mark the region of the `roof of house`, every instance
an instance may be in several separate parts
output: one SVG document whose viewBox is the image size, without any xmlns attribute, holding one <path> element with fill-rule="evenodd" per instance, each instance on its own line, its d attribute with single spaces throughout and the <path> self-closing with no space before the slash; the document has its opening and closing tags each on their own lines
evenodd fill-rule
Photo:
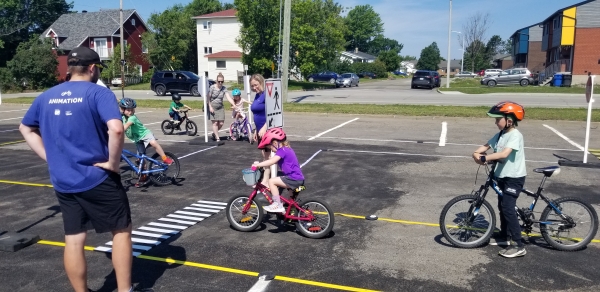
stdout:
<svg viewBox="0 0 600 292">
<path fill-rule="evenodd" d="M 219 18 L 236 17 L 237 10 L 235 9 L 230 9 L 222 11 L 206 14 L 194 17 L 191 18 L 193 19 L 212 18 Z"/>
<path fill-rule="evenodd" d="M 242 57 L 242 53 L 238 51 L 223 51 L 219 52 L 205 56 L 207 58 L 240 58 Z"/>
<path fill-rule="evenodd" d="M 543 24 L 543 22 L 539 22 L 537 23 L 536 23 L 532 25 L 531 25 L 518 29 L 512 34 L 510 38 L 512 38 L 521 31 L 525 29 L 532 28 L 530 27 L 538 26 Z"/>
<path fill-rule="evenodd" d="M 66 37 L 66 39 L 60 43 L 58 49 L 67 50 L 71 50 L 77 47 L 89 37 L 96 37 L 113 36 L 120 29 L 120 25 L 119 21 L 120 17 L 118 8 L 109 10 L 102 10 L 97 12 L 75 13 L 69 13 L 61 15 L 55 22 L 42 33 L 41 38 L 45 37 L 47 33 L 51 30 L 55 32 L 56 36 L 61 38 Z M 125 22 L 134 14 L 138 13 L 134 10 L 123 10 Z M 141 21 L 141 17 L 138 14 L 138 17 Z"/>
<path fill-rule="evenodd" d="M 493 60 L 503 60 L 512 59 L 512 55 L 510 54 L 497 54 L 493 56 Z"/>
<path fill-rule="evenodd" d="M 377 57 L 374 56 L 363 52 L 357 51 L 359 52 L 353 51 L 346 51 L 341 53 L 344 54 L 353 58 L 355 58 L 367 60 L 375 60 Z"/>
<path fill-rule="evenodd" d="M 453 68 L 460 68 L 461 66 L 461 60 L 451 60 L 450 63 L 450 67 Z M 446 68 L 447 68 L 447 61 L 443 60 L 438 64 L 438 67 L 443 69 Z"/>
<path fill-rule="evenodd" d="M 563 11 L 571 8 L 576 7 L 592 2 L 597 1 L 595 0 L 587 0 L 562 8 L 558 10 L 543 21 L 540 23 L 544 23 L 550 20 Z"/>
</svg>

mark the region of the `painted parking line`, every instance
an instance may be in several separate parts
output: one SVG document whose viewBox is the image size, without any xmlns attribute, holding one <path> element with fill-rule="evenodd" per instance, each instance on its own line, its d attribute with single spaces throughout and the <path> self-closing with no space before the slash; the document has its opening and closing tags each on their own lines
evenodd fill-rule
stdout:
<svg viewBox="0 0 600 292">
<path fill-rule="evenodd" d="M 195 262 L 178 260 L 170 258 L 165 258 L 143 255 L 137 255 L 136 258 L 141 259 L 180 265 L 210 270 L 230 273 L 247 276 L 258 277 L 260 273 L 251 271 L 206 264 Z M 276 275 L 273 279 L 281 281 L 301 284 L 323 288 L 327 288 L 345 291 L 364 292 L 378 292 L 378 290 L 374 290 L 355 287 L 315 281 Z M 66 246 L 64 242 L 49 241 L 45 240 L 39 240 L 38 244 L 62 247 Z M 96 248 L 89 246 L 84 246 L 84 249 L 90 251 L 96 251 Z"/>
<path fill-rule="evenodd" d="M 577 143 L 573 141 L 563 134 L 557 130 L 552 127 L 545 124 L 543 124 L 543 126 L 549 129 L 560 137 L 562 138 L 569 143 L 580 150 L 581 151 L 585 150 L 584 149 L 582 146 Z"/>
<path fill-rule="evenodd" d="M 9 145 L 17 144 L 25 142 L 25 140 L 17 140 L 19 141 L 15 141 L 0 143 L 0 146 L 4 146 Z"/>
<path fill-rule="evenodd" d="M 313 140 L 325 134 L 334 130 L 342 127 L 359 119 L 360 118 L 357 118 L 350 120 L 330 129 L 320 133 L 308 139 L 309 140 Z"/>
<path fill-rule="evenodd" d="M 53 186 L 49 184 L 41 184 L 25 182 L 16 181 L 4 180 L 0 180 L 0 183 L 11 184 L 21 185 L 39 187 L 46 187 L 53 188 Z"/>
<path fill-rule="evenodd" d="M 445 146 L 447 138 L 447 122 L 443 121 L 445 122 L 442 122 L 442 128 L 439 142 L 438 146 L 442 147 Z"/>
<path fill-rule="evenodd" d="M 1 113 L 13 112 L 20 111 L 25 111 L 29 109 L 18 109 L 20 110 L 15 110 L 1 111 L 0 112 Z"/>
<path fill-rule="evenodd" d="M 24 117 L 18 117 L 14 118 L 2 119 L 0 119 L 0 121 L 5 121 L 12 120 L 21 119 Z"/>
</svg>

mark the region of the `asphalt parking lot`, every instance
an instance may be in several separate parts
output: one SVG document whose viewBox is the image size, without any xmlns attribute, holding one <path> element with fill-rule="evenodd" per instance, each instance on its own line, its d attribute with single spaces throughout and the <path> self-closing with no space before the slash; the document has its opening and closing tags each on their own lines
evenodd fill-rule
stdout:
<svg viewBox="0 0 600 292">
<path fill-rule="evenodd" d="M 556 251 L 534 236 L 527 246 L 528 254 L 523 258 L 505 259 L 496 255 L 500 248 L 490 246 L 474 249 L 460 249 L 450 246 L 443 238 L 437 225 L 442 207 L 453 197 L 469 193 L 473 187 L 477 167 L 470 158 L 470 152 L 496 132 L 492 119 L 421 118 L 290 113 L 285 115 L 285 128 L 305 173 L 307 189 L 300 198 L 318 198 L 328 202 L 337 215 L 333 232 L 327 238 L 315 240 L 303 237 L 291 228 L 283 229 L 268 220 L 255 232 L 244 233 L 232 230 L 223 211 L 211 212 L 211 216 L 156 244 L 137 243 L 151 248 L 135 258 L 133 280 L 138 291 L 149 287 L 157 291 L 248 291 L 258 280 L 257 274 L 269 271 L 277 275 L 264 291 L 465 291 L 596 291 L 600 290 L 600 235 L 584 250 L 571 253 Z M 0 252 L 0 279 L 3 291 L 69 291 L 70 287 L 62 265 L 62 218 L 48 178 L 47 167 L 21 140 L 17 127 L 26 107 L 1 105 L 0 110 L 0 213 L 2 217 L 0 231 L 19 231 L 38 234 L 44 241 L 14 253 Z M 181 157 L 181 174 L 177 184 L 161 187 L 128 188 L 134 230 L 196 204 L 219 206 L 234 195 L 251 193 L 241 178 L 241 171 L 261 156 L 254 146 L 245 142 L 227 141 L 221 146 L 196 142 L 203 136 L 162 135 L 159 124 L 166 116 L 165 110 L 138 109 L 138 116 L 155 134 L 165 149 Z M 554 121 L 523 121 L 519 128 L 525 137 L 528 174 L 525 188 L 536 190 L 541 177 L 530 169 L 557 164 L 553 153 L 581 161 L 585 123 Z M 565 167 L 559 175 L 549 179 L 544 193 L 551 197 L 571 196 L 585 199 L 600 211 L 599 170 Z M 87 250 L 89 286 L 95 291 L 115 291 L 116 285 L 109 253 Z M 90 248 L 106 246 L 110 235 L 89 232 L 87 244 Z M 590 148 L 600 148 L 600 130 L 595 123 L 591 133 Z M 388 220 L 368 221 L 360 218 L 372 214 Z M 531 199 L 521 196 L 519 206 L 527 206 Z M 203 135 L 203 121 L 196 116 L 199 127 L 199 135 Z M 443 121 L 447 127 L 447 135 L 442 138 Z M 496 198 L 488 196 L 490 203 L 495 207 Z M 597 158 L 589 155 L 590 162 L 599 162 Z M 19 185 L 14 182 L 24 182 L 37 185 Z M 139 239 L 151 239 L 135 235 Z"/>
</svg>

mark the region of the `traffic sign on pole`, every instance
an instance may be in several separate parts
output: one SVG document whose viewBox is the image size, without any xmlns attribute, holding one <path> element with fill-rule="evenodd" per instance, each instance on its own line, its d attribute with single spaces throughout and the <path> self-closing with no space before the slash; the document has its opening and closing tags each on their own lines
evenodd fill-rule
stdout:
<svg viewBox="0 0 600 292">
<path fill-rule="evenodd" d="M 282 95 L 282 83 L 280 79 L 267 79 L 265 82 L 266 99 L 265 102 L 267 118 L 267 128 L 280 127 L 284 127 L 283 117 L 282 102 L 283 104 Z"/>
</svg>

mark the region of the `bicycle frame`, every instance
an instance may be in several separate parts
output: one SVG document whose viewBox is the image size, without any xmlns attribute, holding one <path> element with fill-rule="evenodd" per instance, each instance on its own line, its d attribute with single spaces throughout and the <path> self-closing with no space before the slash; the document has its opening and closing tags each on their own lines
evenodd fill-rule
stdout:
<svg viewBox="0 0 600 292">
<path fill-rule="evenodd" d="M 490 187 L 495 191 L 498 196 L 503 196 L 503 192 L 499 189 L 494 173 L 495 165 L 492 165 L 491 169 L 484 185 L 481 186 L 478 192 L 479 195 L 475 210 L 469 210 L 469 212 L 473 214 L 471 219 L 474 220 L 478 213 L 480 207 L 487 194 Z M 569 220 L 553 202 L 542 194 L 543 188 L 547 178 L 545 174 L 536 192 L 535 193 L 523 188 L 522 192 L 529 196 L 535 198 L 531 204 L 526 210 L 533 212 L 534 209 L 537 203 L 540 198 L 550 206 L 562 219 Z M 546 222 L 531 220 L 524 214 L 522 210 L 515 206 L 518 215 L 522 220 L 522 221 L 530 226 L 535 223 L 547 225 L 551 225 L 558 224 L 555 222 Z"/>
<path fill-rule="evenodd" d="M 140 155 L 135 154 L 123 148 L 122 152 L 121 157 L 138 175 L 143 174 L 148 174 L 156 172 L 160 172 L 164 171 L 168 169 L 168 165 L 164 163 L 160 162 L 149 157 L 144 154 Z M 146 160 L 160 166 L 162 167 L 158 169 L 148 170 L 142 170 L 142 166 Z M 141 167 L 137 167 L 128 157 L 134 157 L 140 160 L 139 165 Z"/>
<path fill-rule="evenodd" d="M 288 199 L 280 195 L 280 199 L 289 205 L 283 215 L 285 220 L 310 221 L 314 221 L 315 218 L 311 210 L 307 210 L 300 207 L 297 202 L 293 199 Z M 252 201 L 260 191 L 270 204 L 274 203 L 270 196 L 271 194 L 269 189 L 260 182 L 258 182 L 249 197 L 248 201 L 245 205 L 242 211 L 244 213 L 248 212 L 252 205 Z M 293 207 L 294 208 L 305 213 L 307 216 L 300 217 L 290 215 Z M 301 212 L 297 212 L 298 215 Z"/>
</svg>

